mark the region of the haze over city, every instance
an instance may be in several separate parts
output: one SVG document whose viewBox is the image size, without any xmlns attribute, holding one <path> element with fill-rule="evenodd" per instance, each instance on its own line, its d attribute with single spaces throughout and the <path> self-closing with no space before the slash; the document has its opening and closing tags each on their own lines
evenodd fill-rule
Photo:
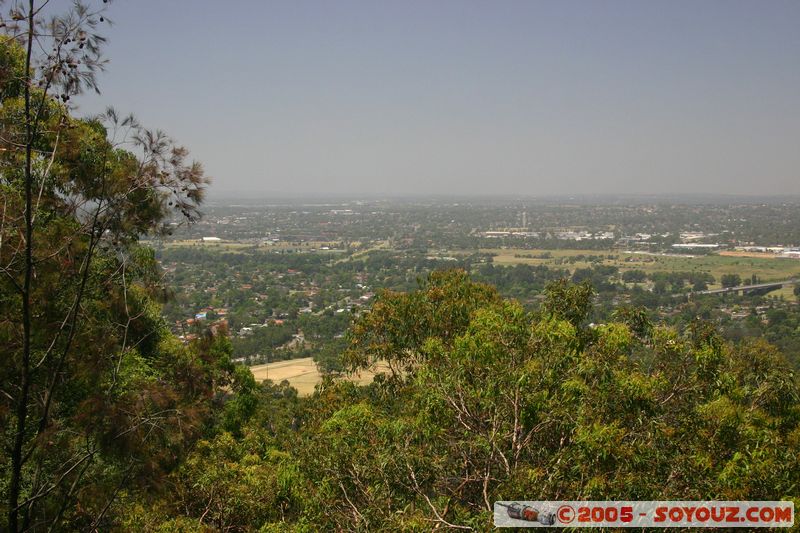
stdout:
<svg viewBox="0 0 800 533">
<path fill-rule="evenodd" d="M 166 2 L 140 0 L 113 4 L 107 72 L 99 78 L 102 94 L 77 98 L 81 113 L 95 113 L 112 104 L 121 111 L 135 113 L 144 124 L 163 129 L 187 146 L 214 178 L 211 195 L 335 195 L 516 194 L 524 195 L 714 193 L 786 195 L 799 193 L 800 65 L 800 3 L 787 1 L 757 2 L 402 2 Z"/>
</svg>

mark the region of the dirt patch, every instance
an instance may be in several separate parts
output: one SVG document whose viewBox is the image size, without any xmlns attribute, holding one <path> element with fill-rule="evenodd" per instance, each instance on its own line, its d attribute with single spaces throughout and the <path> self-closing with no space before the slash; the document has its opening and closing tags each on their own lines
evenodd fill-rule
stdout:
<svg viewBox="0 0 800 533">
<path fill-rule="evenodd" d="M 778 258 L 775 253 L 767 252 L 759 252 L 737 251 L 727 250 L 729 251 L 720 251 L 719 256 L 739 257 L 762 258 L 769 259 Z"/>
</svg>

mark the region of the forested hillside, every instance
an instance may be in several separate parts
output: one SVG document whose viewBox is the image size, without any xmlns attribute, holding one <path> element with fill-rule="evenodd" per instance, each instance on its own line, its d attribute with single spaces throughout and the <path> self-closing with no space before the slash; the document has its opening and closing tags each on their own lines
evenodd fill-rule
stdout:
<svg viewBox="0 0 800 533">
<path fill-rule="evenodd" d="M 249 385 L 229 397 L 224 418 L 207 432 L 157 492 L 127 491 L 113 507 L 124 528 L 267 530 L 428 530 L 440 526 L 490 530 L 492 501 L 509 498 L 552 499 L 796 499 L 800 470 L 800 406 L 794 373 L 775 349 L 761 341 L 733 345 L 723 342 L 714 330 L 702 321 L 686 332 L 654 326 L 633 309 L 619 309 L 616 321 L 591 328 L 585 322 L 593 292 L 588 285 L 551 284 L 541 313 L 525 313 L 517 303 L 502 299 L 492 287 L 471 282 L 462 271 L 435 272 L 416 292 L 386 294 L 351 327 L 345 362 L 352 369 L 363 368 L 378 360 L 388 362 L 392 369 L 367 388 L 328 380 L 309 399 L 300 399 L 285 385 Z"/>
</svg>

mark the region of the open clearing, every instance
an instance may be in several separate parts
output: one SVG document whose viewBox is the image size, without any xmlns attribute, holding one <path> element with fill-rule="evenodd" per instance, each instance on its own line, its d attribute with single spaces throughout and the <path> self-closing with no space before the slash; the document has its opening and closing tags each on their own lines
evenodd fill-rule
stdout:
<svg viewBox="0 0 800 533">
<path fill-rule="evenodd" d="M 230 241 L 226 240 L 209 242 L 204 242 L 198 239 L 185 239 L 183 240 L 172 240 L 164 242 L 163 246 L 169 248 L 177 248 L 194 247 L 227 252 L 236 251 L 244 251 L 248 250 L 253 251 L 295 251 L 310 252 L 308 251 L 333 253 L 340 252 L 344 252 L 345 250 L 337 248 L 338 242 L 324 241 L 284 242 L 265 242 L 261 243 Z M 328 250 L 321 250 L 322 247 L 328 247 Z"/>
<path fill-rule="evenodd" d="M 772 297 L 781 298 L 788 301 L 794 301 L 798 298 L 794 294 L 794 287 L 790 286 L 786 286 L 775 290 L 768 293 L 767 295 Z"/>
<path fill-rule="evenodd" d="M 764 258 L 776 258 L 776 254 L 769 252 L 744 251 L 734 250 L 724 250 L 719 252 L 719 256 L 741 257 Z"/>
<path fill-rule="evenodd" d="M 315 386 L 323 380 L 312 357 L 308 357 L 259 365 L 249 367 L 257 382 L 261 382 L 268 379 L 276 383 L 286 380 L 297 390 L 300 396 L 307 396 L 313 394 Z M 342 378 L 362 385 L 369 384 L 372 380 L 375 374 L 374 372 L 363 372 L 357 376 Z"/>
<path fill-rule="evenodd" d="M 748 278 L 755 273 L 762 281 L 775 281 L 800 277 L 800 260 L 786 258 L 721 255 L 715 254 L 690 256 L 684 255 L 668 255 L 636 253 L 627 251 L 611 250 L 582 250 L 482 249 L 479 251 L 495 253 L 493 263 L 500 265 L 529 264 L 569 269 L 572 273 L 576 268 L 586 268 L 592 264 L 586 261 L 570 262 L 570 258 L 578 256 L 614 256 L 614 259 L 603 259 L 601 264 L 617 266 L 621 271 L 639 269 L 649 273 L 654 272 L 695 271 L 711 273 L 718 281 L 723 274 L 738 274 L 743 278 Z"/>
</svg>

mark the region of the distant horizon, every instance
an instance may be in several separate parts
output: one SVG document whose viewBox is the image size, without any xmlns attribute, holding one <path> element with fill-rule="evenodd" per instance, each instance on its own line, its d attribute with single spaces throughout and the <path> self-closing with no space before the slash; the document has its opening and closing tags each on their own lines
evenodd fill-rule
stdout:
<svg viewBox="0 0 800 533">
<path fill-rule="evenodd" d="M 302 0 L 270 3 L 140 0 L 110 3 L 109 16 L 116 23 L 102 32 L 108 38 L 106 71 L 98 79 L 102 95 L 87 94 L 75 99 L 81 114 L 92 115 L 112 105 L 123 113 L 133 112 L 147 127 L 160 128 L 186 146 L 215 179 L 214 194 L 303 195 L 463 195 L 670 194 L 800 195 L 800 31 L 800 2 L 727 0 L 651 2 L 505 1 L 488 4 L 466 0 L 383 2 L 348 0 L 332 3 Z"/>
<path fill-rule="evenodd" d="M 212 201 L 219 200 L 241 200 L 260 201 L 272 198 L 287 199 L 328 199 L 362 201 L 366 200 L 449 199 L 485 199 L 489 200 L 506 199 L 525 200 L 576 199 L 642 199 L 651 198 L 674 199 L 768 199 L 778 200 L 782 199 L 800 201 L 800 193 L 792 194 L 778 194 L 692 193 L 581 193 L 558 193 L 535 195 L 537 194 L 441 193 L 418 194 L 410 193 L 383 194 L 321 193 L 258 192 L 234 191 L 218 192 L 212 188 L 208 189 L 207 198 Z"/>
</svg>

